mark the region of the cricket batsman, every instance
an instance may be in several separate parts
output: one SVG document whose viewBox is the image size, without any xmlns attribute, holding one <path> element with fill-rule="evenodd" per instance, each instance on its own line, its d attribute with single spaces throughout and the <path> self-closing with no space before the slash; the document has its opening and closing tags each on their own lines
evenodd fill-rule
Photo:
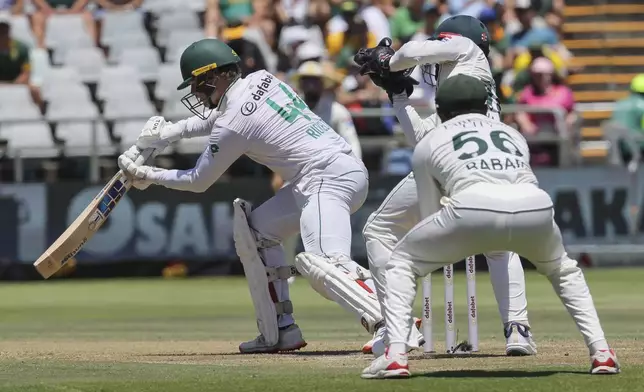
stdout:
<svg viewBox="0 0 644 392">
<path fill-rule="evenodd" d="M 515 252 L 531 261 L 539 272 L 547 277 L 583 336 L 591 357 L 590 374 L 615 374 L 621 371 L 617 357 L 606 341 L 589 289 L 581 269 L 565 252 L 560 231 L 554 219 L 553 203 L 549 195 L 540 188 L 530 166 L 527 142 L 518 131 L 488 116 L 488 90 L 483 82 L 474 77 L 461 74 L 447 79 L 439 87 L 436 97 L 437 112 L 442 123 L 421 140 L 415 148 L 412 161 L 423 220 L 412 228 L 396 245 L 385 267 L 385 299 L 383 305 L 389 344 L 384 355 L 377 358 L 362 373 L 363 378 L 410 377 L 406 343 L 411 333 L 412 308 L 416 293 L 416 279 L 468 255 L 503 250 Z M 427 208 L 426 200 L 434 197 L 435 181 L 443 194 L 442 207 L 438 212 Z"/>
<path fill-rule="evenodd" d="M 423 120 L 409 103 L 408 96 L 412 93 L 415 82 L 408 76 L 415 66 L 421 66 L 425 80 L 429 85 L 439 85 L 449 78 L 461 74 L 471 75 L 484 82 L 488 92 L 486 116 L 496 120 L 500 119 L 500 107 L 487 57 L 489 50 L 489 34 L 487 28 L 478 19 L 464 15 L 459 15 L 447 19 L 439 25 L 433 38 L 423 41 L 411 41 L 405 44 L 396 52 L 390 48 L 391 40 L 385 39 L 375 48 L 361 50 L 355 57 L 355 61 L 362 66 L 361 72 L 369 74 L 374 82 L 388 92 L 407 141 L 414 146 L 440 123 L 440 118 L 435 114 Z M 420 221 L 419 201 L 416 188 L 415 174 L 412 172 L 393 188 L 382 204 L 369 218 L 363 230 L 370 268 L 379 296 L 382 300 L 384 266 L 389 259 L 396 243 L 415 225 Z M 529 327 L 524 273 L 518 254 L 496 250 L 485 253 L 489 268 L 491 280 L 504 328 L 507 355 L 533 355 L 538 352 Z M 373 347 L 382 347 L 386 329 L 383 325 L 364 346 L 362 352 L 371 352 Z M 440 209 L 438 188 L 430 202 L 434 213 Z M 452 263 L 461 260 L 455 258 Z"/>
<path fill-rule="evenodd" d="M 368 185 L 368 171 L 344 139 L 316 115 L 293 90 L 264 69 L 241 78 L 240 58 L 228 45 L 216 39 L 203 39 L 192 44 L 181 54 L 180 65 L 183 81 L 177 89 L 191 88 L 182 100 L 195 116 L 172 124 L 159 117 L 154 117 L 148 121 L 135 145 L 118 158 L 119 167 L 131 175 L 135 188 L 144 189 L 152 183 L 181 191 L 204 192 L 243 154 L 272 170 L 288 183 L 266 202 L 252 209 L 248 202 L 238 199 L 234 201 L 234 236 L 236 251 L 243 265 L 256 313 L 259 337 L 239 345 L 241 353 L 270 353 L 300 349 L 306 345 L 300 329 L 295 323 L 287 280 L 295 271 L 286 264 L 281 242 L 300 231 L 305 251 L 296 256 L 295 266 L 317 292 L 355 314 L 367 330 L 372 334 L 376 323 L 382 320 L 379 304 L 368 271 L 350 259 L 351 232 L 350 215 L 362 205 L 367 195 Z M 186 170 L 168 170 L 135 163 L 142 149 L 154 148 L 157 152 L 180 138 L 210 135 L 209 143 L 193 168 Z"/>
</svg>

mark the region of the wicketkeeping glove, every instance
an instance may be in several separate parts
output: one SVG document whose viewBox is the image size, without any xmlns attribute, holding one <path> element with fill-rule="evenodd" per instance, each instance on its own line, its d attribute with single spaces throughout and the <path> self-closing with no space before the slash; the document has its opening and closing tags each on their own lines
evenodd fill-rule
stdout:
<svg viewBox="0 0 644 392">
<path fill-rule="evenodd" d="M 389 73 L 389 60 L 394 55 L 395 51 L 391 48 L 392 42 L 391 38 L 385 37 L 380 41 L 376 47 L 372 48 L 366 48 L 360 49 L 354 57 L 354 61 L 360 66 L 360 74 L 362 75 L 374 73 L 378 75 L 385 75 Z"/>
<path fill-rule="evenodd" d="M 384 76 L 381 76 L 373 74 L 368 74 L 374 84 L 382 88 L 387 92 L 391 100 L 391 95 L 402 94 L 404 91 L 408 97 L 413 93 L 414 87 L 419 84 L 416 80 L 408 75 L 406 70 L 390 73 Z"/>
</svg>

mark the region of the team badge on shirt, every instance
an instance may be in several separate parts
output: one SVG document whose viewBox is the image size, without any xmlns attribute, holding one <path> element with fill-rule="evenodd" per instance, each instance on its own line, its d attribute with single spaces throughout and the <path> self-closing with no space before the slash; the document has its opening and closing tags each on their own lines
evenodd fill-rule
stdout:
<svg viewBox="0 0 644 392">
<path fill-rule="evenodd" d="M 210 144 L 210 151 L 213 156 L 219 151 L 219 147 L 218 145 L 213 143 L 214 144 Z"/>
</svg>

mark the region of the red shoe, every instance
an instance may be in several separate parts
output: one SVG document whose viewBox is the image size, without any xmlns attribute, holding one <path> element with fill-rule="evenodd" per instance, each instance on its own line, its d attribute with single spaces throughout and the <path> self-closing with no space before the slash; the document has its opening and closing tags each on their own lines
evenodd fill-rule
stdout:
<svg viewBox="0 0 644 392">
<path fill-rule="evenodd" d="M 366 379 L 377 379 L 400 378 L 407 378 L 411 376 L 408 365 L 408 358 L 407 354 L 399 354 L 390 356 L 386 352 L 385 354 L 375 359 L 370 366 L 364 369 L 361 375 L 361 378 Z"/>
<path fill-rule="evenodd" d="M 594 353 L 591 357 L 591 365 L 590 374 L 616 374 L 620 373 L 620 365 L 615 353 L 613 349 L 607 350 L 600 350 Z"/>
</svg>

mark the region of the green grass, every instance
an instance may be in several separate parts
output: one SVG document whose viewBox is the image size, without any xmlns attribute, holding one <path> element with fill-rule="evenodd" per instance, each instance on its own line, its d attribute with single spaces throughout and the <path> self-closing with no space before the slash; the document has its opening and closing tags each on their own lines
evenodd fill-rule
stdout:
<svg viewBox="0 0 644 392">
<path fill-rule="evenodd" d="M 580 335 L 546 280 L 532 271 L 527 273 L 530 319 L 540 351 L 536 358 L 509 358 L 502 356 L 504 345 L 497 309 L 487 274 L 478 275 L 479 327 L 481 353 L 471 358 L 425 358 L 416 353 L 411 363 L 415 377 L 410 380 L 365 381 L 359 378 L 360 372 L 371 360 L 357 351 L 369 337 L 352 316 L 312 291 L 301 277 L 297 279 L 291 290 L 298 323 L 310 345 L 296 354 L 244 356 L 235 353 L 238 343 L 256 336 L 255 320 L 245 280 L 234 278 L 166 280 L 51 281 L 0 285 L 0 392 L 34 391 L 103 392 L 302 391 L 560 391 L 644 391 L 644 349 L 641 338 L 644 332 L 643 269 L 615 269 L 611 270 L 586 270 L 586 274 L 608 339 L 617 350 L 623 365 L 623 374 L 611 377 L 589 376 L 587 352 Z M 461 328 L 460 339 L 466 338 L 464 273 L 459 270 L 456 275 L 456 323 Z M 442 283 L 435 277 L 435 324 L 437 348 L 442 348 Z"/>
</svg>

